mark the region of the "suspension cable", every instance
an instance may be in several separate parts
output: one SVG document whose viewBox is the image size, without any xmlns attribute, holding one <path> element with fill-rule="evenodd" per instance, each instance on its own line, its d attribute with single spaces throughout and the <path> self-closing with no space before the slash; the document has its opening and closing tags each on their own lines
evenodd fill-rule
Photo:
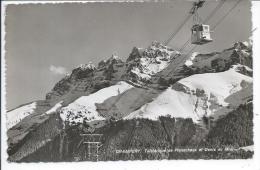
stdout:
<svg viewBox="0 0 260 170">
<path fill-rule="evenodd" d="M 186 23 L 191 17 L 193 14 L 193 12 L 189 12 L 188 16 L 185 18 L 185 19 L 169 37 L 164 43 L 164 45 L 166 45 L 167 46 L 170 42 L 177 34 Z M 200 6 L 199 7 L 197 6 L 195 7 L 194 5 L 193 8 L 190 10 L 194 10 L 194 7 L 196 8 L 195 11 L 199 9 L 198 8 L 202 7 L 202 5 Z M 203 4 L 205 2 L 201 3 Z"/>
<path fill-rule="evenodd" d="M 205 21 L 207 21 L 211 19 L 214 15 L 220 8 L 221 7 L 223 6 L 226 1 L 227 0 L 222 0 L 224 1 L 220 1 L 220 2 L 211 13 L 204 21 L 203 23 L 205 23 Z M 213 28 L 214 29 L 230 14 L 233 9 L 235 9 L 235 7 L 243 0 L 238 0 L 238 2 L 229 10 L 225 16 L 221 18 L 221 20 L 217 22 Z M 197 48 L 197 45 L 193 47 L 183 58 L 179 63 L 183 62 L 186 58 L 193 50 Z M 190 39 L 187 41 L 186 41 L 184 45 L 181 49 L 182 51 L 189 43 Z M 175 70 L 178 68 L 176 67 L 175 69 L 167 74 L 168 77 L 170 73 L 175 72 Z M 222 5 L 219 5 L 220 4 Z"/>
<path fill-rule="evenodd" d="M 209 16 L 205 19 L 203 23 L 207 23 L 215 14 L 218 10 L 218 9 L 222 7 L 226 1 L 227 0 L 221 0 L 219 4 L 215 7 Z"/>
<path fill-rule="evenodd" d="M 190 18 L 191 18 L 192 14 L 189 13 L 189 14 L 181 25 L 176 29 L 164 43 L 166 46 L 168 45 L 170 41 L 174 38 L 181 29 Z"/>
<path fill-rule="evenodd" d="M 218 25 L 233 11 L 238 5 L 241 1 L 242 3 L 242 0 L 238 0 L 232 8 L 230 8 L 228 12 L 219 20 L 218 21 L 213 27 L 212 30 L 215 30 Z M 197 45 L 193 47 L 187 54 L 188 55 L 194 50 L 197 48 Z M 253 31 L 255 30 L 251 31 L 251 32 L 255 32 Z"/>
<path fill-rule="evenodd" d="M 241 1 L 242 3 L 242 0 L 238 0 L 235 4 L 222 18 L 216 23 L 212 29 L 213 30 L 227 17 L 238 5 Z"/>
</svg>

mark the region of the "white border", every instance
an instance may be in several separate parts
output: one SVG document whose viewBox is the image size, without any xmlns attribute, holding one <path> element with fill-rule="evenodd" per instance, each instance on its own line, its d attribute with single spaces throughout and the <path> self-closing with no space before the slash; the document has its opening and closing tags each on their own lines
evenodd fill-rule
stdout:
<svg viewBox="0 0 260 170">
<path fill-rule="evenodd" d="M 46 170 L 47 168 L 56 169 L 69 170 L 77 168 L 77 170 L 84 169 L 84 170 L 89 169 L 114 169 L 112 170 L 121 169 L 147 169 L 151 170 L 156 169 L 190 169 L 194 170 L 199 169 L 199 170 L 204 169 L 216 170 L 225 169 L 232 169 L 236 170 L 243 169 L 250 170 L 248 169 L 256 170 L 260 170 L 260 163 L 256 160 L 260 160 L 259 149 L 260 139 L 259 128 L 260 116 L 259 118 L 260 108 L 259 102 L 260 100 L 259 92 L 260 92 L 259 86 L 260 88 L 260 69 L 259 62 L 260 52 L 258 48 L 260 45 L 260 30 L 260 19 L 257 17 L 260 17 L 260 1 L 252 1 L 253 23 L 253 28 L 258 28 L 253 34 L 254 48 L 253 46 L 254 64 L 254 132 L 255 152 L 253 160 L 184 160 L 174 160 L 152 161 L 131 161 L 101 162 L 95 163 L 87 162 L 59 163 L 9 163 L 6 161 L 7 157 L 6 148 L 7 150 L 6 133 L 6 127 L 5 106 L 6 106 L 5 95 L 6 91 L 5 90 L 5 70 L 6 68 L 4 55 L 5 53 L 4 45 L 5 41 L 5 31 L 4 33 L 5 27 L 4 23 L 5 21 L 5 11 L 6 5 L 11 4 L 26 4 L 31 3 L 35 4 L 56 3 L 86 3 L 86 1 L 7 1 L 9 2 L 4 1 L 1 5 L 1 28 L 2 26 L 1 33 L 1 80 L 1 124 L 1 165 L 3 170 L 32 170 L 37 168 L 39 170 Z M 112 1 L 113 0 L 103 1 L 104 2 L 125 2 L 127 1 L 122 0 Z M 147 2 L 148 0 L 138 1 L 140 0 L 131 0 L 126 2 Z M 98 2 L 96 1 L 88 1 L 91 2 Z"/>
</svg>

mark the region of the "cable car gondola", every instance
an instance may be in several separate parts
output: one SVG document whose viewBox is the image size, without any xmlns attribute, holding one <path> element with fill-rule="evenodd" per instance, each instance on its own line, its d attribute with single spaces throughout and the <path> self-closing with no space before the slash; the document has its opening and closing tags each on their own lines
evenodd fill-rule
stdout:
<svg viewBox="0 0 260 170">
<path fill-rule="evenodd" d="M 191 31 L 192 35 L 191 33 L 191 42 L 192 44 L 201 45 L 208 43 L 213 41 L 210 36 L 210 26 L 208 25 L 200 24 L 196 24 L 192 26 Z"/>
<path fill-rule="evenodd" d="M 205 2 L 206 1 L 201 1 L 197 2 L 194 2 L 194 5 L 190 13 L 193 14 L 193 25 L 191 29 L 191 42 L 192 44 L 201 45 L 208 43 L 213 41 L 213 39 L 211 39 L 210 32 L 210 26 L 208 25 L 202 24 L 200 18 L 198 14 L 198 8 L 201 8 Z"/>
</svg>

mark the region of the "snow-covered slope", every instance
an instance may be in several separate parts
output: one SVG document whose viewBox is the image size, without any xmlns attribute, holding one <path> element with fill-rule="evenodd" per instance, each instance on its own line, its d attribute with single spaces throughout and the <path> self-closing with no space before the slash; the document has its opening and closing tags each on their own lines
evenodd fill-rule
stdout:
<svg viewBox="0 0 260 170">
<path fill-rule="evenodd" d="M 52 107 L 52 108 L 45 112 L 47 114 L 51 114 L 57 112 L 57 110 L 61 108 L 62 106 L 63 101 L 61 101 L 59 102 Z"/>
<path fill-rule="evenodd" d="M 175 85 L 169 88 L 161 94 L 153 101 L 144 105 L 139 109 L 135 111 L 128 115 L 125 119 L 140 118 L 147 118 L 155 120 L 160 116 L 170 115 L 173 117 L 188 118 L 192 118 L 194 122 L 198 122 L 203 116 L 209 116 L 216 117 L 218 116 L 213 114 L 219 109 L 229 105 L 230 104 L 225 102 L 225 98 L 238 91 L 245 87 L 248 84 L 252 83 L 252 78 L 236 72 L 236 65 L 227 71 L 216 73 L 212 73 L 198 74 L 182 79 Z"/>
<path fill-rule="evenodd" d="M 37 104 L 38 103 L 34 102 L 29 104 L 28 104 L 13 110 L 7 113 L 7 129 L 9 129 L 18 123 L 24 118 L 29 115 L 33 113 L 36 108 Z"/>
<path fill-rule="evenodd" d="M 101 103 L 105 101 L 107 99 L 111 97 L 116 96 L 132 88 L 133 86 L 125 82 L 122 81 L 117 83 L 117 84 L 100 90 L 87 96 L 83 96 L 79 98 L 75 101 L 70 104 L 66 107 L 61 108 L 60 112 L 60 116 L 62 120 L 70 123 L 76 123 L 85 121 L 88 122 L 96 120 L 104 120 L 105 118 L 100 116 L 96 110 L 96 103 Z"/>
<path fill-rule="evenodd" d="M 196 91 L 196 89 L 199 89 L 204 90 L 208 97 L 212 94 L 216 97 L 220 105 L 226 106 L 228 104 L 223 100 L 230 95 L 242 89 L 241 84 L 242 81 L 248 82 L 252 83 L 252 78 L 239 73 L 236 71 L 238 66 L 233 66 L 232 68 L 227 71 L 223 72 L 215 73 L 211 73 L 199 74 L 188 77 L 183 79 L 178 82 L 182 84 L 189 89 L 187 90 L 190 91 Z"/>
<path fill-rule="evenodd" d="M 49 155 L 46 149 L 59 144 L 57 151 L 49 151 L 54 156 L 59 152 L 59 157 L 67 157 L 67 148 L 71 148 L 73 157 L 78 154 L 73 145 L 80 142 L 80 138 L 74 131 L 81 133 L 83 131 L 87 133 L 97 132 L 106 135 L 105 144 L 109 140 L 125 147 L 127 143 L 137 143 L 133 137 L 121 140 L 121 135 L 129 132 L 129 136 L 142 131 L 141 135 L 149 137 L 158 132 L 156 128 L 165 129 L 165 134 L 171 135 L 173 131 L 174 140 L 177 145 L 181 141 L 192 143 L 206 139 L 205 136 L 219 120 L 226 119 L 225 115 L 232 113 L 239 107 L 252 101 L 253 94 L 252 89 L 252 49 L 249 43 L 237 43 L 233 46 L 220 52 L 213 52 L 208 54 L 194 53 L 190 55 L 182 54 L 155 41 L 148 48 L 134 48 L 126 61 L 121 60 L 116 54 L 106 60 L 100 61 L 96 68 L 92 63 L 83 64 L 72 70 L 70 74 L 61 79 L 46 96 L 46 100 L 28 104 L 7 113 L 8 139 L 8 152 L 10 160 L 19 161 L 29 155 L 34 156 L 42 152 Z M 200 125 L 205 125 L 206 129 L 201 128 L 197 131 L 191 120 L 163 118 L 156 122 L 144 120 L 121 121 L 120 119 L 146 118 L 156 120 L 161 116 L 168 116 L 179 118 L 190 118 Z M 129 130 L 116 132 L 115 138 L 108 128 L 119 129 L 114 126 L 123 127 Z M 195 134 L 190 141 L 185 138 L 193 133 L 183 134 L 186 130 L 191 131 L 195 130 Z M 208 127 L 207 117 L 218 119 Z M 76 124 L 81 126 L 73 126 L 73 132 L 69 126 Z M 113 120 L 119 121 L 113 124 Z"/>
<path fill-rule="evenodd" d="M 131 113 L 123 119 L 144 118 L 149 118 L 147 119 L 157 120 L 159 116 L 163 116 L 170 115 L 174 117 L 191 118 L 193 118 L 193 120 L 197 120 L 199 118 L 195 115 L 194 110 L 194 106 L 193 106 L 196 101 L 196 98 L 190 98 L 190 96 L 186 93 L 174 90 L 170 87 L 167 90 L 160 95 L 153 101 L 144 105 L 139 109 Z"/>
</svg>

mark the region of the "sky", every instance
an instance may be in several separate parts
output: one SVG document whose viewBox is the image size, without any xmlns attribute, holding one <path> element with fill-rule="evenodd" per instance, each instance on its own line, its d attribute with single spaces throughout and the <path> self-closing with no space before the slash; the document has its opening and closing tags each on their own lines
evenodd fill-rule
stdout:
<svg viewBox="0 0 260 170">
<path fill-rule="evenodd" d="M 168 2 L 144 2 L 112 3 L 108 2 L 102 3 L 98 2 L 94 3 L 70 3 L 48 4 L 32 4 L 8 5 L 6 9 L 6 16 L 5 20 L 6 32 L 6 52 L 5 56 L 7 67 L 6 73 L 7 93 L 7 108 L 8 110 L 28 102 L 44 99 L 47 92 L 51 91 L 54 86 L 66 73 L 70 73 L 72 69 L 81 64 L 92 62 L 96 64 L 100 61 L 109 57 L 115 53 L 124 60 L 128 57 L 133 47 L 147 47 L 155 40 L 161 42 L 165 41 L 170 35 L 186 17 L 192 5 L 191 1 L 170 1 Z M 251 22 L 250 1 L 244 0 L 233 11 L 212 33 L 213 42 L 209 44 L 197 47 L 196 51 L 203 53 L 218 51 L 228 48 L 235 42 L 248 40 L 251 28 Z M 192 25 L 192 19 L 186 24 L 169 45 L 175 49 L 179 49 L 190 37 L 190 29 Z M 213 17 L 208 23 L 212 26 L 235 4 L 236 0 L 228 0 L 224 5 Z M 199 13 L 201 18 L 206 18 L 215 7 L 219 1 L 211 1 L 205 3 L 204 7 L 200 9 Z M 185 51 L 189 51 L 192 48 L 189 45 Z"/>
</svg>

